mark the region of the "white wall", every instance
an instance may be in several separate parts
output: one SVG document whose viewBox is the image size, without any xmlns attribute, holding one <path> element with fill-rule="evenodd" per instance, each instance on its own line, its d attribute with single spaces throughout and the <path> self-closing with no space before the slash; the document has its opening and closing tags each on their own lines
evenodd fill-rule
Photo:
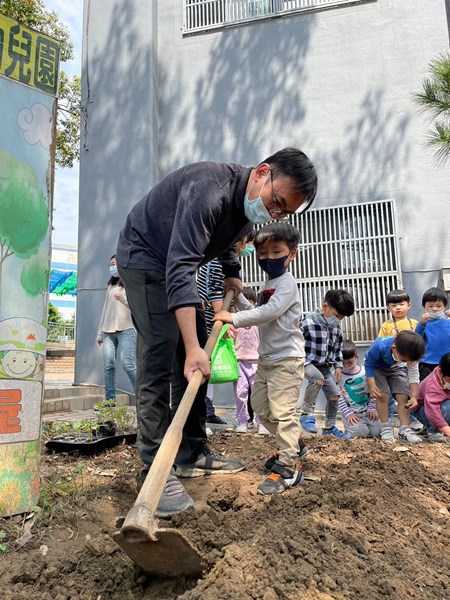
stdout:
<svg viewBox="0 0 450 600">
<path fill-rule="evenodd" d="M 412 99 L 430 60 L 448 47 L 448 32 L 444 1 L 386 0 L 260 21 L 253 24 L 182 37 L 182 0 L 131 0 L 127 2 L 90 0 L 89 39 L 84 48 L 83 98 L 87 93 L 87 64 L 92 101 L 88 106 L 88 151 L 82 151 L 80 181 L 80 214 L 77 379 L 82 382 L 99 378 L 99 363 L 92 360 L 93 336 L 104 292 L 95 290 L 105 284 L 107 264 L 128 210 L 159 177 L 185 163 L 207 159 L 254 164 L 281 147 L 291 145 L 303 148 L 317 166 L 319 177 L 318 207 L 395 197 L 397 204 L 404 281 L 413 299 L 412 316 L 419 316 L 422 290 L 437 283 L 438 268 L 450 264 L 450 246 L 445 239 L 450 181 L 450 169 L 435 169 L 432 154 L 423 147 L 428 121 L 418 115 Z"/>
</svg>

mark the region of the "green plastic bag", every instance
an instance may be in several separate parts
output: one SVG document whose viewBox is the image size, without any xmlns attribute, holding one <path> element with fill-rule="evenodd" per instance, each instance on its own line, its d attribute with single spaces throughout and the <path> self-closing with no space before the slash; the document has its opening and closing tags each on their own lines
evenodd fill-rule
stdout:
<svg viewBox="0 0 450 600">
<path fill-rule="evenodd" d="M 231 338 L 222 338 L 229 328 L 229 325 L 224 325 L 221 330 L 218 340 L 213 350 L 211 357 L 211 376 L 209 380 L 211 384 L 225 383 L 237 381 L 238 377 L 238 364 L 234 346 L 234 340 Z"/>
</svg>

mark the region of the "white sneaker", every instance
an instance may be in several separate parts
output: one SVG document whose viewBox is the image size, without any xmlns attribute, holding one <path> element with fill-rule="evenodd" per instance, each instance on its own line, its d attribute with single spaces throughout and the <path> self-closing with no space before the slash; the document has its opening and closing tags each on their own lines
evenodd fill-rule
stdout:
<svg viewBox="0 0 450 600">
<path fill-rule="evenodd" d="M 429 442 L 436 443 L 443 443 L 447 442 L 448 438 L 446 436 L 439 432 L 432 432 L 427 434 L 427 438 Z"/>
<path fill-rule="evenodd" d="M 413 430 L 413 431 L 417 433 L 422 432 L 424 428 L 423 424 L 419 421 L 412 421 L 414 422 L 410 423 L 409 428 Z"/>
<path fill-rule="evenodd" d="M 395 443 L 396 439 L 395 438 L 393 427 L 382 427 L 380 436 L 382 441 L 389 443 Z"/>
<path fill-rule="evenodd" d="M 238 433 L 248 433 L 249 430 L 248 423 L 238 423 L 235 430 L 237 434 Z"/>
<path fill-rule="evenodd" d="M 271 435 L 271 432 L 261 424 L 259 424 L 258 427 L 258 434 L 261 435 Z"/>
<path fill-rule="evenodd" d="M 213 431 L 208 427 L 206 427 L 206 434 L 208 438 L 213 435 Z"/>
<path fill-rule="evenodd" d="M 406 442 L 409 443 L 422 443 L 423 439 L 415 433 L 413 431 L 410 427 L 402 426 L 399 429 L 398 437 L 400 441 Z"/>
</svg>

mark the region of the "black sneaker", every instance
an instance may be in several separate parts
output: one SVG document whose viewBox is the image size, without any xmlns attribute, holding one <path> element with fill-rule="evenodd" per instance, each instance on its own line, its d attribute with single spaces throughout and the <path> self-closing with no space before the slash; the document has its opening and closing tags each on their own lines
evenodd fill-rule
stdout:
<svg viewBox="0 0 450 600">
<path fill-rule="evenodd" d="M 245 469 L 245 464 L 241 459 L 235 458 L 229 458 L 213 454 L 206 445 L 194 462 L 189 464 L 175 464 L 175 472 L 178 477 L 196 477 L 217 474 L 232 474 L 241 471 Z"/>
<path fill-rule="evenodd" d="M 232 426 L 219 416 L 218 415 L 214 415 L 210 417 L 207 417 L 206 421 L 206 425 L 212 429 L 225 429 Z"/>
<path fill-rule="evenodd" d="M 300 460 L 296 465 L 294 469 L 287 467 L 278 461 L 275 461 L 271 474 L 267 477 L 265 481 L 258 486 L 257 491 L 260 494 L 268 496 L 282 493 L 292 487 L 299 485 L 303 480 L 303 474 Z"/>
<path fill-rule="evenodd" d="M 270 458 L 265 461 L 264 468 L 266 472 L 272 471 L 272 467 L 279 458 L 279 453 L 277 450 Z M 297 454 L 298 458 L 300 459 L 304 457 L 309 453 L 309 449 L 301 438 L 299 438 L 299 451 Z"/>
<path fill-rule="evenodd" d="M 154 515 L 158 518 L 168 518 L 185 510 L 194 506 L 194 502 L 176 476 L 171 473 L 168 478 L 156 510 Z M 148 469 L 143 469 L 137 478 L 137 491 L 139 492 L 143 484 L 148 473 Z"/>
</svg>

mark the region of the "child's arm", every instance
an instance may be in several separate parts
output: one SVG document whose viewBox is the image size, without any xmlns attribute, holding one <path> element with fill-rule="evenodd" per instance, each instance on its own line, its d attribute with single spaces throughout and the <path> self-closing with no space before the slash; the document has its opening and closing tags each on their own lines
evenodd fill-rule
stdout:
<svg viewBox="0 0 450 600">
<path fill-rule="evenodd" d="M 419 335 L 423 335 L 425 331 L 426 325 L 430 318 L 428 313 L 424 313 L 422 316 L 420 321 L 417 326 L 415 330 Z"/>
<path fill-rule="evenodd" d="M 369 392 L 369 396 L 376 398 L 380 398 L 381 394 L 375 383 L 375 368 L 380 354 L 380 350 L 378 347 L 377 341 L 375 341 L 366 353 L 365 358 L 365 370 Z"/>
<path fill-rule="evenodd" d="M 419 382 L 420 378 L 419 373 L 418 361 L 412 361 L 408 363 L 407 362 L 408 378 L 410 388 L 411 396 L 408 403 L 407 403 L 406 407 L 411 409 L 416 410 L 418 404 Z"/>
<path fill-rule="evenodd" d="M 356 424 L 360 419 L 358 415 L 352 411 L 352 410 L 348 405 L 343 394 L 341 394 L 338 401 L 338 408 L 342 415 L 346 417 L 350 424 Z"/>
<path fill-rule="evenodd" d="M 226 324 L 231 324 L 233 327 L 233 313 L 226 311 L 218 310 L 213 319 L 213 323 L 219 320 Z M 247 300 L 243 294 L 239 294 L 235 299 L 234 303 L 236 307 L 240 310 L 249 310 L 254 308 L 253 304 Z"/>
<path fill-rule="evenodd" d="M 431 425 L 440 431 L 445 437 L 450 437 L 450 426 L 443 417 L 441 409 L 441 404 L 445 398 L 443 392 L 440 390 L 424 390 L 424 404 L 425 414 Z"/>
<path fill-rule="evenodd" d="M 229 324 L 233 325 L 233 314 L 227 311 L 221 311 L 217 312 L 212 320 L 213 322 L 220 321 L 225 324 Z"/>
<path fill-rule="evenodd" d="M 267 323 L 278 318 L 282 315 L 293 305 L 299 301 L 298 296 L 298 290 L 294 280 L 288 279 L 278 285 L 267 303 L 263 305 L 233 314 L 233 323 L 236 328 L 245 327 Z"/>
</svg>

